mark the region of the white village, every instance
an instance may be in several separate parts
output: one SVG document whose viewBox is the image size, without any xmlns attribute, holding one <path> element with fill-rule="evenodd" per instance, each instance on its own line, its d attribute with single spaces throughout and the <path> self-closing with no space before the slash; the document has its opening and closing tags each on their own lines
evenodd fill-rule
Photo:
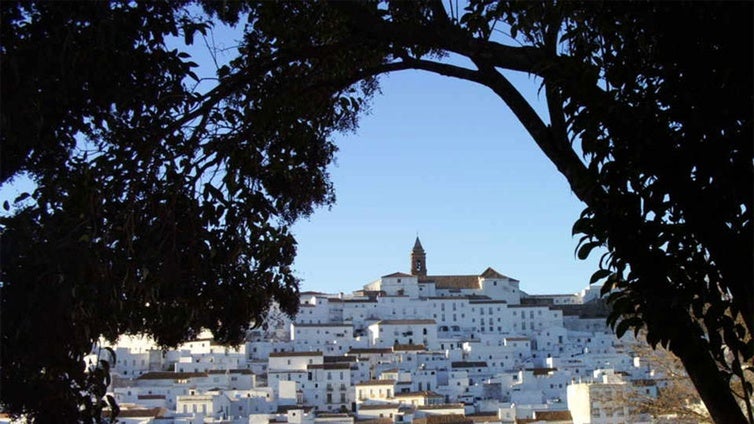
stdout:
<svg viewBox="0 0 754 424">
<path fill-rule="evenodd" d="M 410 273 L 389 273 L 351 293 L 301 292 L 299 313 L 292 319 L 274 310 L 265 325 L 249 332 L 246 343 L 231 349 L 215 343 L 210 333 L 165 352 L 143 337 L 122 337 L 113 348 L 118 358 L 112 370 L 113 382 L 109 390 L 120 405 L 119 423 L 373 424 L 408 423 L 420 424 L 601 423 L 652 422 L 627 402 L 620 402 L 632 393 L 655 397 L 663 377 L 632 350 L 632 333 L 619 340 L 605 324 L 607 309 L 599 294 L 599 287 L 592 287 L 575 294 L 528 295 L 517 281 L 489 267 L 476 275 L 429 275 L 426 254 L 418 237 L 410 254 Z"/>
</svg>

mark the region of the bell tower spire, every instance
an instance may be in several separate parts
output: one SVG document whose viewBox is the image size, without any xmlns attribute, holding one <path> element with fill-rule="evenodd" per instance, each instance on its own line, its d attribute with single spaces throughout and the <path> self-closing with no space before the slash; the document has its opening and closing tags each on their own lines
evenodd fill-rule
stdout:
<svg viewBox="0 0 754 424">
<path fill-rule="evenodd" d="M 410 255 L 411 263 L 411 269 L 410 274 L 418 276 L 427 276 L 426 263 L 426 255 L 418 236 L 417 237 L 414 246 Z"/>
</svg>

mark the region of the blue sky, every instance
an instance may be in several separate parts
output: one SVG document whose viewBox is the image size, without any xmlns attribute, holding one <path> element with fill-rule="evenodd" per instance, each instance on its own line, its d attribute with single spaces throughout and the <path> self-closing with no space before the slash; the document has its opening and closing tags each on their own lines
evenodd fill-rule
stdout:
<svg viewBox="0 0 754 424">
<path fill-rule="evenodd" d="M 521 289 L 530 293 L 573 293 L 585 288 L 598 263 L 597 250 L 588 261 L 578 260 L 573 253 L 578 241 L 571 237 L 571 226 L 584 208 L 560 175 L 504 103 L 488 89 L 463 81 L 419 71 L 404 71 L 381 77 L 382 94 L 375 97 L 357 132 L 337 135 L 338 154 L 330 170 L 338 201 L 330 208 L 319 208 L 312 216 L 297 223 L 293 230 L 299 244 L 294 269 L 302 281 L 301 291 L 351 292 L 382 276 L 397 271 L 409 272 L 409 254 L 418 233 L 426 252 L 429 274 L 478 274 L 489 266 L 521 282 Z M 217 24 L 205 41 L 219 50 L 216 60 L 221 64 L 233 58 L 238 30 Z M 538 96 L 539 82 L 520 72 L 506 74 L 548 122 L 543 96 Z M 212 75 L 214 70 L 204 41 L 198 41 L 192 50 L 200 75 Z"/>
<path fill-rule="evenodd" d="M 409 271 L 409 254 L 417 233 L 427 253 L 427 266 L 430 274 L 476 274 L 491 266 L 500 272 L 521 281 L 521 289 L 531 293 L 572 293 L 584 288 L 596 266 L 596 258 L 581 262 L 573 256 L 577 240 L 571 237 L 571 226 L 583 208 L 561 175 L 538 148 L 504 103 L 488 89 L 467 82 L 417 71 L 403 71 L 381 79 L 382 95 L 377 96 L 356 133 L 338 136 L 339 153 L 330 173 L 336 189 L 337 203 L 329 210 L 320 208 L 312 217 L 297 224 L 293 230 L 300 244 L 295 269 L 303 281 L 302 290 L 348 292 L 393 271 Z M 512 81 L 541 109 L 537 82 L 522 74 L 511 74 Z"/>
</svg>

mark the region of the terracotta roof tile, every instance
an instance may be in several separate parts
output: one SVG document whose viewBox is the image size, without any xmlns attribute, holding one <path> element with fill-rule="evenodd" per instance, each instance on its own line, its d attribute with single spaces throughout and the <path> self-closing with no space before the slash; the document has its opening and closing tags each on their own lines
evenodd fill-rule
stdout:
<svg viewBox="0 0 754 424">
<path fill-rule="evenodd" d="M 431 397 L 438 398 L 443 398 L 444 396 L 432 391 L 420 391 L 418 392 L 414 392 L 396 393 L 394 397 L 396 398 L 417 397 L 422 397 L 427 398 Z"/>
<path fill-rule="evenodd" d="M 473 275 L 440 275 L 434 276 L 430 276 L 420 277 L 419 281 L 428 282 L 433 281 L 438 289 L 480 289 L 479 276 Z"/>
<path fill-rule="evenodd" d="M 466 417 L 472 420 L 476 423 L 493 422 L 499 422 L 501 421 L 497 414 L 493 413 L 476 413 L 472 414 L 467 414 Z"/>
<path fill-rule="evenodd" d="M 501 274 L 489 266 L 485 271 L 484 270 L 480 276 L 480 277 L 485 278 L 507 278 L 507 277 Z"/>
<path fill-rule="evenodd" d="M 445 414 L 443 415 L 431 415 L 421 418 L 415 418 L 413 421 L 414 424 L 470 424 L 474 422 L 463 415 L 455 414 Z"/>
<path fill-rule="evenodd" d="M 392 348 L 353 348 L 347 352 L 347 355 L 370 354 L 381 354 L 392 353 Z"/>
<path fill-rule="evenodd" d="M 394 346 L 393 345 L 393 350 L 396 351 L 425 351 L 426 347 L 422 344 L 399 344 Z"/>
<path fill-rule="evenodd" d="M 544 410 L 542 411 L 535 411 L 534 414 L 535 419 L 539 420 L 548 421 L 553 421 L 572 420 L 572 416 L 570 410 L 562 410 L 558 411 L 552 410 Z"/>
<path fill-rule="evenodd" d="M 315 364 L 309 365 L 308 364 L 307 369 L 323 369 L 327 370 L 346 369 L 350 369 L 350 364 L 348 363 L 326 363 L 324 364 Z"/>
<path fill-rule="evenodd" d="M 150 417 L 155 418 L 163 415 L 168 411 L 164 408 L 157 407 L 152 409 L 143 408 L 121 409 L 118 415 L 118 418 L 146 418 Z M 110 410 L 102 410 L 102 417 L 110 417 Z"/>
</svg>

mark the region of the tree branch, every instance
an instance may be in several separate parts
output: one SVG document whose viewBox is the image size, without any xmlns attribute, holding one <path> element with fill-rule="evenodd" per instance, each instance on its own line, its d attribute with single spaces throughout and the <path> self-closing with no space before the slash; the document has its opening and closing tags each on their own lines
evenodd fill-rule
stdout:
<svg viewBox="0 0 754 424">
<path fill-rule="evenodd" d="M 431 26 L 412 25 L 405 22 L 398 22 L 386 21 L 361 4 L 354 2 L 331 1 L 332 8 L 341 12 L 347 17 L 349 28 L 354 35 L 363 37 L 367 40 L 376 40 L 387 43 L 394 43 L 406 46 L 419 46 L 431 49 L 440 49 L 470 57 L 478 57 L 489 61 L 494 60 L 493 64 L 497 67 L 532 73 L 536 64 L 541 64 L 546 57 L 545 53 L 541 48 L 529 47 L 512 47 L 486 40 L 480 40 L 473 37 L 459 27 L 452 25 L 447 25 L 443 14 L 438 13 L 438 20 Z M 437 11 L 437 4 L 432 9 Z"/>
<path fill-rule="evenodd" d="M 604 201 L 605 193 L 598 184 L 597 176 L 590 172 L 578 157 L 572 148 L 567 138 L 559 137 L 544 123 L 536 112 L 526 100 L 511 83 L 490 64 L 480 59 L 473 59 L 474 63 L 480 68 L 480 72 L 484 79 L 481 83 L 494 91 L 511 109 L 530 134 L 540 148 L 567 180 L 571 188 L 578 198 L 588 205 L 592 206 L 596 203 Z"/>
</svg>

